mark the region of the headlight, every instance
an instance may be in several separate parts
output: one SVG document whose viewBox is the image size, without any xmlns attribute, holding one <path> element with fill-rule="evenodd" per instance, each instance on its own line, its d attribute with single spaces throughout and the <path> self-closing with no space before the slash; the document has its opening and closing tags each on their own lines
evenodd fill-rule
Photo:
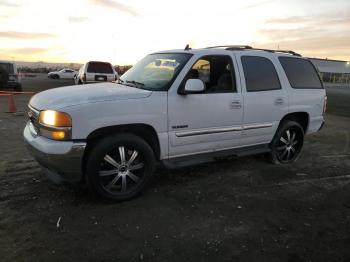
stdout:
<svg viewBox="0 0 350 262">
<path fill-rule="evenodd" d="M 71 117 L 66 113 L 49 110 L 44 110 L 46 111 L 41 111 L 39 116 L 40 130 L 40 134 L 45 137 L 56 140 L 67 140 L 71 138 L 71 130 L 72 124 Z"/>
<path fill-rule="evenodd" d="M 67 114 L 66 113 L 49 110 L 45 110 L 40 112 L 39 121 L 40 124 L 42 124 L 55 127 L 71 127 L 72 125 L 70 116 Z"/>
</svg>

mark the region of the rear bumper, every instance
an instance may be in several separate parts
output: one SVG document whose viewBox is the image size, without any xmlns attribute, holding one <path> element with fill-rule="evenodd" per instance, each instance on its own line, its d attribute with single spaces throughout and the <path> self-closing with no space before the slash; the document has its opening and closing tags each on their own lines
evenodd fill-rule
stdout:
<svg viewBox="0 0 350 262">
<path fill-rule="evenodd" d="M 77 143 L 72 141 L 56 141 L 45 138 L 41 136 L 37 136 L 31 127 L 31 123 L 28 122 L 24 130 L 24 139 L 29 152 L 44 169 L 49 179 L 56 183 L 65 182 L 63 181 L 74 183 L 79 182 L 83 179 L 82 162 L 86 144 L 82 142 Z"/>
</svg>

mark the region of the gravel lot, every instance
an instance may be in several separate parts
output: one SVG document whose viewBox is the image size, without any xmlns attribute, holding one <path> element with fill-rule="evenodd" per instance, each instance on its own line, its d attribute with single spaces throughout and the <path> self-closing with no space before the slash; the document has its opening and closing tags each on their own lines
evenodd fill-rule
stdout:
<svg viewBox="0 0 350 262">
<path fill-rule="evenodd" d="M 277 166 L 265 162 L 262 156 L 254 156 L 212 163 L 173 171 L 158 169 L 152 185 L 142 196 L 127 202 L 119 203 L 108 203 L 94 198 L 84 189 L 55 185 L 48 181 L 34 160 L 28 155 L 23 143 L 22 131 L 26 121 L 24 113 L 14 115 L 5 113 L 7 105 L 4 98 L 0 98 L 0 247 L 1 261 L 221 261 L 350 261 L 350 93 L 350 89 L 342 88 L 327 89 L 329 104 L 326 127 L 320 132 L 307 137 L 302 156 L 296 164 L 285 166 Z M 42 75 L 23 80 L 24 91 L 39 91 L 57 86 L 68 85 L 73 81 L 48 79 Z M 20 111 L 25 112 L 29 97 L 15 97 Z"/>
</svg>

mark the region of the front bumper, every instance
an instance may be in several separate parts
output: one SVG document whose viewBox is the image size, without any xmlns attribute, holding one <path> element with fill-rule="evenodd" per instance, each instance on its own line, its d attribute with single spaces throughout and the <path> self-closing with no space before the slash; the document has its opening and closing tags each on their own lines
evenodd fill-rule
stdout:
<svg viewBox="0 0 350 262">
<path fill-rule="evenodd" d="M 86 144 L 85 142 L 61 141 L 54 141 L 41 136 L 37 136 L 31 122 L 29 120 L 24 130 L 24 139 L 30 153 L 43 168 L 50 179 L 57 183 L 65 181 L 73 183 L 79 182 L 83 179 L 82 162 Z"/>
</svg>

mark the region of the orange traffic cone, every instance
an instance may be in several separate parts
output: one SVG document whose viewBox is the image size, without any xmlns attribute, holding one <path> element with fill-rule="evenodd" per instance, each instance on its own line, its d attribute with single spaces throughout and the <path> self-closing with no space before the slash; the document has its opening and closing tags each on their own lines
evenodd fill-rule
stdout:
<svg viewBox="0 0 350 262">
<path fill-rule="evenodd" d="M 15 101 L 14 96 L 13 94 L 9 94 L 8 97 L 8 112 L 6 113 L 16 113 L 17 110 Z"/>
</svg>

